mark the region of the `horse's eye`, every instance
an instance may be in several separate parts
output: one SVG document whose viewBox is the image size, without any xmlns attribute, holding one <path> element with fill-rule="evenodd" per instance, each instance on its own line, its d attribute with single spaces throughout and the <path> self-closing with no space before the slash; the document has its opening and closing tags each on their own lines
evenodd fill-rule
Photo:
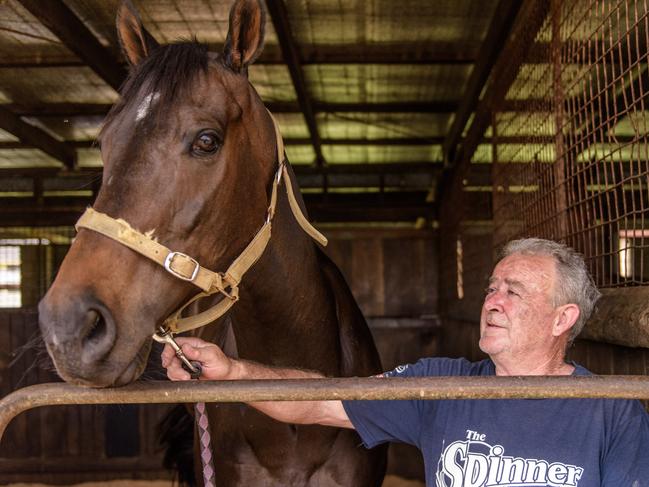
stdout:
<svg viewBox="0 0 649 487">
<path fill-rule="evenodd" d="M 213 131 L 204 131 L 199 133 L 192 143 L 191 150 L 192 154 L 199 156 L 204 156 L 213 154 L 219 147 L 220 140 L 217 134 Z"/>
</svg>

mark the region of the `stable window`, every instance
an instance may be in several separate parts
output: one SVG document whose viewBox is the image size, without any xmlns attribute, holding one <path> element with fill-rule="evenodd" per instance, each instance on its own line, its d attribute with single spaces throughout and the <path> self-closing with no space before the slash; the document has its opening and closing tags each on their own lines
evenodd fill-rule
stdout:
<svg viewBox="0 0 649 487">
<path fill-rule="evenodd" d="M 22 303 L 21 288 L 21 250 L 19 246 L 7 245 L 0 245 L 0 308 L 16 308 L 21 307 Z"/>
<path fill-rule="evenodd" d="M 638 283 L 643 283 L 649 281 L 649 259 L 646 253 L 649 249 L 649 229 L 635 229 L 633 230 L 620 230 L 618 233 L 618 244 L 619 248 L 618 259 L 618 264 L 619 276 L 629 282 Z"/>
</svg>

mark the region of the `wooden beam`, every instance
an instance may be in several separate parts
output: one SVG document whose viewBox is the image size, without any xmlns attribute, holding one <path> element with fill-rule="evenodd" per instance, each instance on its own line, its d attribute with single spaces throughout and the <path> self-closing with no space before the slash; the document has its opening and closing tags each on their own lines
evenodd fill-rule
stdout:
<svg viewBox="0 0 649 487">
<path fill-rule="evenodd" d="M 545 0 L 530 0 L 522 3 L 521 7 L 517 14 L 509 36 L 493 68 L 483 95 L 475 110 L 475 114 L 462 143 L 453 153 L 453 158 L 448 168 L 439 179 L 436 191 L 439 196 L 438 201 L 445 200 L 448 192 L 458 193 L 462 180 L 468 172 L 471 165 L 470 161 L 479 144 L 484 140 L 485 129 L 491 124 L 493 108 L 501 104 L 515 79 L 535 38 L 547 15 L 550 3 Z M 452 207 L 456 203 L 449 203 Z"/>
<path fill-rule="evenodd" d="M 467 135 L 461 147 L 461 151 L 456 151 L 454 158 L 455 164 L 462 160 L 467 165 L 491 121 L 492 109 L 503 101 L 505 96 L 516 77 L 525 59 L 525 55 L 531 46 L 538 31 L 541 27 L 549 9 L 549 2 L 542 0 L 531 0 L 523 3 L 517 15 L 510 35 L 505 46 L 500 53 L 484 95 L 475 111 L 475 116 L 468 130 Z"/>
<path fill-rule="evenodd" d="M 311 218 L 318 221 L 413 221 L 420 217 L 434 219 L 435 213 L 433 205 L 425 201 L 426 191 L 393 193 L 321 194 L 305 194 L 304 199 Z M 51 226 L 56 225 L 73 225 L 86 207 L 94 201 L 92 197 L 44 197 L 42 205 L 37 204 L 33 198 L 0 198 L 0 226 L 17 225 Z"/>
<path fill-rule="evenodd" d="M 429 137 L 415 137 L 401 138 L 397 137 L 377 138 L 321 139 L 322 146 L 381 146 L 385 147 L 392 146 L 434 146 L 443 144 L 444 137 L 437 136 Z M 505 136 L 495 138 L 485 137 L 479 142 L 483 144 L 514 145 L 537 144 L 552 144 L 554 140 L 553 136 L 523 135 Z M 65 140 L 65 144 L 72 148 L 79 149 L 100 148 L 97 139 L 85 139 L 83 140 Z M 18 141 L 0 141 L 0 150 L 17 149 L 29 149 L 34 146 Z M 615 142 L 603 142 L 614 146 L 640 142 L 637 136 L 629 135 L 620 135 L 615 137 Z M 303 146 L 311 144 L 311 139 L 302 137 L 293 137 L 284 139 L 285 146 Z M 430 161 L 436 163 L 442 161 Z M 337 162 L 334 166 L 340 166 Z"/>
<path fill-rule="evenodd" d="M 457 111 L 460 104 L 457 100 L 438 102 L 417 102 L 411 101 L 380 103 L 326 103 L 318 102 L 312 103 L 313 110 L 317 113 L 407 113 L 451 114 Z M 21 116 L 46 117 L 66 117 L 105 116 L 111 108 L 112 104 L 74 103 L 12 103 L 1 105 Z M 503 112 L 548 112 L 552 110 L 552 101 L 540 99 L 525 99 L 523 100 L 507 100 L 503 103 L 501 108 Z M 266 107 L 273 113 L 301 113 L 301 109 L 298 103 L 292 102 L 271 102 L 264 103 Z M 566 102 L 566 109 L 569 103 L 583 103 L 576 99 Z"/>
<path fill-rule="evenodd" d="M 74 168 L 76 161 L 76 152 L 66 144 L 56 139 L 41 129 L 27 123 L 10 111 L 5 108 L 0 106 L 0 128 L 15 136 L 24 144 L 39 149 L 62 163 L 69 168 Z"/>
<path fill-rule="evenodd" d="M 407 64 L 450 65 L 458 64 L 462 65 L 474 63 L 477 58 L 479 46 L 474 43 L 461 45 L 457 43 L 432 41 L 423 43 L 373 43 L 361 45 L 351 45 L 347 44 L 319 46 L 301 46 L 303 64 L 377 64 L 382 65 Z"/>
<path fill-rule="evenodd" d="M 513 0 L 500 0 L 493 15 L 492 20 L 469 79 L 460 105 L 455 114 L 454 119 L 443 146 L 444 159 L 449 165 L 453 161 L 457 146 L 460 142 L 465 127 L 471 115 L 475 110 L 482 90 L 487 81 L 509 35 L 521 5 L 521 1 Z"/>
<path fill-rule="evenodd" d="M 436 174 L 441 168 L 441 164 L 429 163 L 382 163 L 372 164 L 354 163 L 340 164 L 331 164 L 324 168 L 318 168 L 313 166 L 299 165 L 294 165 L 293 168 L 297 175 L 328 174 L 402 174 L 417 173 Z"/>
<path fill-rule="evenodd" d="M 71 50 L 108 84 L 117 91 L 127 76 L 127 70 L 113 55 L 111 51 L 103 46 L 81 20 L 77 16 L 62 0 L 19 0 L 20 4 L 24 7 L 63 42 L 67 48 Z"/>
<path fill-rule="evenodd" d="M 442 143 L 444 139 L 440 136 L 435 136 L 431 137 L 409 138 L 361 138 L 339 139 L 321 139 L 323 145 L 356 146 L 421 146 L 438 145 Z M 311 142 L 309 138 L 287 138 L 283 140 L 287 146 L 302 145 L 307 145 Z"/>
<path fill-rule="evenodd" d="M 331 174 L 408 174 L 415 173 L 436 174 L 441 169 L 441 163 L 436 163 L 424 162 L 420 163 L 360 163 L 334 164 L 321 168 L 310 165 L 291 165 L 296 175 Z M 0 178 L 19 176 L 20 177 L 95 177 L 102 172 L 103 167 L 86 167 L 64 172 L 57 168 L 49 167 L 30 167 L 12 168 L 2 167 L 0 171 Z M 482 164 L 488 169 L 490 164 Z"/>
<path fill-rule="evenodd" d="M 376 139 L 362 139 L 358 138 L 348 139 L 322 139 L 322 145 L 359 146 L 421 146 L 440 145 L 444 142 L 444 137 L 410 137 L 406 138 L 392 137 L 385 137 Z M 511 144 L 515 145 L 534 144 L 551 144 L 554 139 L 550 136 L 530 136 L 517 135 L 496 138 L 495 142 L 502 145 Z M 68 140 L 64 143 L 73 149 L 100 149 L 97 140 L 85 140 Z M 17 141 L 5 141 L 0 143 L 0 150 L 15 149 L 31 149 L 32 145 Z M 302 145 L 311 145 L 311 139 L 302 137 L 291 137 L 283 140 L 286 146 Z M 637 137 L 630 135 L 616 136 L 616 145 L 623 145 L 637 141 Z M 489 137 L 485 137 L 479 143 L 484 144 L 493 144 L 495 140 Z M 429 161 L 434 164 L 442 161 Z"/>
<path fill-rule="evenodd" d="M 454 112 L 458 106 L 457 102 L 452 101 L 436 102 L 407 102 L 375 103 L 312 103 L 311 106 L 314 113 L 353 113 L 357 112 L 372 113 L 430 113 L 449 114 Z M 105 116 L 111 108 L 111 104 L 48 103 L 31 104 L 19 103 L 12 103 L 4 106 L 16 113 L 25 116 L 50 117 L 97 116 Z M 301 108 L 298 103 L 290 102 L 266 102 L 265 106 L 273 113 L 301 113 Z"/>
<path fill-rule="evenodd" d="M 597 309 L 586 325 L 579 337 L 600 342 L 612 343 L 629 347 L 638 347 L 649 348 L 649 311 L 647 303 L 647 292 L 645 287 L 626 287 L 613 289 L 603 289 L 601 298 L 597 305 Z"/>
<path fill-rule="evenodd" d="M 342 44 L 307 46 L 300 46 L 301 65 L 432 65 L 472 65 L 479 59 L 481 44 L 477 43 L 459 44 L 451 42 L 430 41 L 423 43 L 375 43 L 363 45 L 351 44 Z M 0 69 L 13 69 L 18 68 L 37 69 L 77 67 L 86 65 L 72 56 L 61 55 L 54 59 L 44 59 L 39 56 L 14 60 L 7 60 L 0 62 Z M 608 40 L 604 40 L 596 46 L 592 43 L 572 40 L 561 46 L 570 52 L 579 54 L 568 60 L 567 64 L 583 64 L 600 61 L 604 54 L 612 51 Z M 268 43 L 255 65 L 285 65 L 280 46 Z M 549 60 L 549 42 L 534 42 L 526 62 L 533 64 L 547 64 Z M 619 60 L 626 65 L 635 63 L 638 56 L 647 51 L 643 38 L 638 38 L 639 48 L 631 51 L 629 60 L 625 59 Z M 214 52 L 222 52 L 222 45 L 208 43 L 208 48 Z M 610 64 L 611 59 L 605 61 Z"/>
<path fill-rule="evenodd" d="M 297 95 L 298 103 L 302 112 L 307 126 L 314 150 L 316 158 L 316 165 L 321 166 L 325 164 L 321 146 L 321 142 L 315 116 L 315 112 L 306 86 L 300 58 L 292 35 L 284 0 L 268 0 L 266 4 L 272 20 L 275 31 Z"/>
</svg>

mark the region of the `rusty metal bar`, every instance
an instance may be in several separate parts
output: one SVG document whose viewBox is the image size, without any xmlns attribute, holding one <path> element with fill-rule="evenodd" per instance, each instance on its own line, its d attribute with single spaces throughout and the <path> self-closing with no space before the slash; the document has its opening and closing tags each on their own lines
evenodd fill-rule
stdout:
<svg viewBox="0 0 649 487">
<path fill-rule="evenodd" d="M 62 383 L 52 383 L 30 386 L 13 392 L 0 400 L 0 440 L 9 422 L 21 412 L 41 406 L 91 404 L 141 404 L 164 403 L 287 401 L 331 400 L 480 399 L 562 398 L 615 398 L 636 399 L 649 398 L 649 376 L 621 376 L 553 377 L 527 376 L 523 377 L 438 377 L 416 378 L 353 378 L 231 381 L 145 382 L 114 389 L 98 389 L 81 387 Z"/>
</svg>

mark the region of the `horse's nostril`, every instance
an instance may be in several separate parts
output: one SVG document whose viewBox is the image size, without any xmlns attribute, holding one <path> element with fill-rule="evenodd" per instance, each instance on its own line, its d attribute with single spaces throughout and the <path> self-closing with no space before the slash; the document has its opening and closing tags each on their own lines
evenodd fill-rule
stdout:
<svg viewBox="0 0 649 487">
<path fill-rule="evenodd" d="M 107 328 L 106 323 L 104 318 L 100 312 L 96 310 L 89 310 L 86 319 L 86 323 L 89 324 L 84 339 L 84 343 L 92 342 L 96 342 L 100 341 L 106 333 Z"/>
</svg>

